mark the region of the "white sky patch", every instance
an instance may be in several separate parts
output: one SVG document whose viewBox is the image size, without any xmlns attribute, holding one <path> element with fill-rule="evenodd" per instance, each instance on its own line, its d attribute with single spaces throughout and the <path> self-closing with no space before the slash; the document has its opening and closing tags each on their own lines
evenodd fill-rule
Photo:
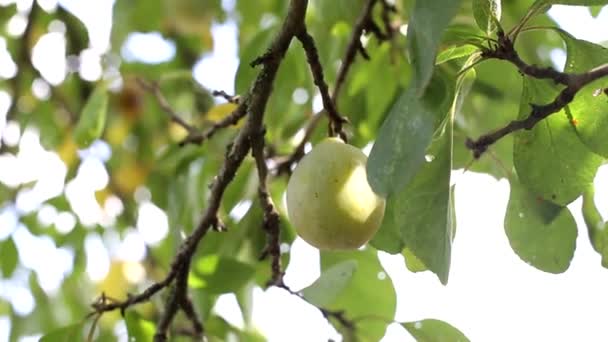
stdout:
<svg viewBox="0 0 608 342">
<path fill-rule="evenodd" d="M 96 81 L 101 78 L 102 74 L 101 56 L 91 48 L 83 50 L 80 54 L 79 65 L 79 74 L 81 78 L 87 81 L 91 82 Z"/>
<path fill-rule="evenodd" d="M 213 311 L 232 325 L 242 330 L 245 326 L 242 314 L 240 312 L 239 306 L 235 295 L 231 293 L 220 295 L 215 304 L 213 308 Z"/>
<path fill-rule="evenodd" d="M 595 191 L 595 203 L 604 220 L 608 220 L 608 165 L 602 165 L 598 170 L 594 181 Z"/>
<path fill-rule="evenodd" d="M 316 92 L 313 98 L 312 107 L 314 113 L 319 113 L 324 108 L 322 98 L 320 94 L 321 93 Z"/>
<path fill-rule="evenodd" d="M 299 290 L 313 283 L 320 275 L 320 258 L 318 250 L 310 245 L 300 238 L 298 236 L 292 244 L 290 253 L 290 261 L 287 267 L 284 282 L 294 290 Z"/>
<path fill-rule="evenodd" d="M 325 319 L 317 308 L 310 305 L 301 299 L 279 288 L 273 287 L 264 291 L 258 288 L 254 289 L 253 304 L 253 325 L 263 333 L 268 341 L 281 342 L 279 341 L 302 342 L 315 341 L 340 340 L 341 336 L 337 334 L 333 328 L 327 324 Z"/>
<path fill-rule="evenodd" d="M 152 245 L 156 245 L 165 238 L 168 232 L 168 219 L 164 211 L 159 208 L 151 202 L 145 202 L 139 206 L 137 222 L 137 229 L 147 244 Z"/>
<path fill-rule="evenodd" d="M 44 79 L 40 78 L 36 78 L 32 83 L 32 92 L 36 98 L 40 99 L 41 100 L 47 100 L 50 96 L 51 89 L 49 85 Z"/>
<path fill-rule="evenodd" d="M 43 9 L 48 12 L 54 11 L 56 8 L 58 4 L 58 1 L 56 0 L 36 0 L 39 6 Z"/>
<path fill-rule="evenodd" d="M 48 236 L 33 236 L 24 226 L 20 226 L 13 234 L 13 238 L 19 252 L 19 257 L 20 261 L 25 267 L 35 271 L 40 285 L 45 292 L 52 294 L 56 293 L 59 289 L 65 275 L 71 274 L 74 260 L 74 254 L 71 250 L 64 248 L 57 248 L 54 241 Z"/>
<path fill-rule="evenodd" d="M 67 65 L 65 57 L 66 51 L 66 42 L 64 34 L 53 32 L 42 35 L 32 50 L 32 62 L 34 66 L 47 81 L 52 85 L 59 85 L 65 78 L 67 70 Z"/>
<path fill-rule="evenodd" d="M 2 133 L 2 142 L 7 145 L 12 147 L 18 145 L 21 134 L 21 129 L 19 123 L 15 121 L 10 121 L 6 123 L 6 124 Z"/>
<path fill-rule="evenodd" d="M 17 315 L 23 317 L 29 315 L 34 310 L 35 306 L 35 300 L 30 290 L 23 286 L 18 286 L 14 284 L 9 283 L 5 283 L 3 287 L 4 287 L 5 297 L 4 299 L 10 302 L 13 309 Z"/>
<path fill-rule="evenodd" d="M 17 227 L 18 223 L 18 217 L 15 208 L 9 205 L 4 207 L 5 208 L 0 209 L 0 241 L 7 239 Z M 0 163 L 1 166 L 1 160 Z"/>
<path fill-rule="evenodd" d="M 24 32 L 27 25 L 27 16 L 23 13 L 18 13 L 10 18 L 7 23 L 6 28 L 7 33 L 12 37 L 16 37 L 21 36 Z"/>
<path fill-rule="evenodd" d="M 120 244 L 116 253 L 117 257 L 122 260 L 136 262 L 143 261 L 146 255 L 146 246 L 143 238 L 139 232 L 130 228 L 125 234 L 124 238 Z"/>
<path fill-rule="evenodd" d="M 607 24 L 608 20 L 608 8 L 604 7 L 596 19 L 592 17 L 587 7 L 578 6 L 553 5 L 547 14 L 558 22 L 561 28 L 562 28 L 577 38 L 596 43 L 606 42 L 608 38 L 606 35 L 608 28 Z"/>
<path fill-rule="evenodd" d="M 101 161 L 105 162 L 109 160 L 112 154 L 111 147 L 105 141 L 101 140 L 95 140 L 88 148 L 84 149 L 78 151 L 78 154 L 81 159 L 91 158 L 95 158 Z"/>
<path fill-rule="evenodd" d="M 0 341 L 9 341 L 11 325 L 9 316 L 0 316 Z"/>
<path fill-rule="evenodd" d="M 16 75 L 17 71 L 17 66 L 13 60 L 7 49 L 6 40 L 2 37 L 0 37 L 0 79 L 7 79 L 12 78 Z"/>
<path fill-rule="evenodd" d="M 135 32 L 129 34 L 121 50 L 121 53 L 126 62 L 140 62 L 148 64 L 157 64 L 169 61 L 174 58 L 176 50 L 174 43 L 163 38 L 159 32 L 143 33 Z"/>
<path fill-rule="evenodd" d="M 58 213 L 54 221 L 55 228 L 58 232 L 62 234 L 66 234 L 70 232 L 75 228 L 76 224 L 76 218 L 73 213 L 67 211 L 63 211 Z"/>
<path fill-rule="evenodd" d="M 90 41 L 91 48 L 99 54 L 106 52 L 110 46 L 110 40 L 113 0 L 81 1 L 83 0 L 61 0 L 59 3 L 84 22 L 87 28 Z"/>
<path fill-rule="evenodd" d="M 110 257 L 102 239 L 96 234 L 89 234 L 85 239 L 85 243 L 84 243 L 86 255 L 86 272 L 89 278 L 94 282 L 98 282 L 104 279 L 109 271 L 110 267 Z"/>
<path fill-rule="evenodd" d="M 103 213 L 95 197 L 95 191 L 87 181 L 81 177 L 77 177 L 67 183 L 65 187 L 65 194 L 72 209 L 82 224 L 88 227 L 90 227 L 101 221 Z"/>
<path fill-rule="evenodd" d="M 245 216 L 252 204 L 252 200 L 245 200 L 237 203 L 231 211 L 230 210 L 229 216 L 236 222 L 238 222 Z"/>
<path fill-rule="evenodd" d="M 194 67 L 194 76 L 197 81 L 208 89 L 225 91 L 230 94 L 234 93 L 234 80 L 239 63 L 236 42 L 238 33 L 236 24 L 233 20 L 229 20 L 222 24 L 213 24 L 211 30 L 216 43 L 213 52 L 204 56 Z"/>
</svg>

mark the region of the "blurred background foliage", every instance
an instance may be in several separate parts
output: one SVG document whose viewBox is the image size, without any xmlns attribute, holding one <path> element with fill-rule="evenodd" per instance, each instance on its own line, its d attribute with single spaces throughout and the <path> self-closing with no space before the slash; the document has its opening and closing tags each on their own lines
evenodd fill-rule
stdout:
<svg viewBox="0 0 608 342">
<path fill-rule="evenodd" d="M 286 12 L 287 0 L 200 0 L 117 0 L 113 5 L 109 46 L 100 49 L 91 45 L 92 26 L 70 9 L 70 2 L 36 1 L 0 2 L 0 38 L 14 64 L 14 72 L 1 75 L 0 90 L 8 102 L 0 159 L 0 248 L 1 257 L 0 316 L 9 316 L 11 341 L 56 331 L 57 337 L 72 333 L 83 338 L 93 323 L 86 318 L 96 297 L 101 293 L 120 300 L 163 278 L 181 240 L 194 228 L 205 205 L 208 189 L 223 160 L 226 147 L 240 126 L 226 128 L 201 145 L 177 146 L 187 133 L 172 121 L 137 79 L 158 83 L 169 103 L 183 119 L 203 129 L 227 116 L 236 107 L 210 94 L 214 90 L 246 94 L 258 70 L 248 64 L 264 52 Z M 264 339 L 250 324 L 252 288 L 265 285 L 271 275 L 268 261 L 259 261 L 266 239 L 261 227 L 262 212 L 256 200 L 257 176 L 253 160 L 247 159 L 223 198 L 220 214 L 229 231 L 207 235 L 195 256 L 190 282 L 194 303 L 201 314 L 210 340 L 225 341 L 230 334 L 245 342 Z M 379 42 L 370 35 L 363 38 L 370 61 L 358 57 L 338 101 L 338 110 L 349 118 L 350 143 L 363 149 L 374 140 L 388 111 L 411 77 L 404 34 L 413 0 L 395 1 L 398 11 L 390 21 L 397 33 L 390 41 Z M 492 59 L 476 67 L 476 80 L 455 119 L 453 167 L 488 173 L 500 179 L 513 167 L 513 137 L 507 136 L 473 164 L 471 153 L 463 147 L 465 138 L 479 136 L 516 118 L 520 107 L 521 77 L 513 65 Z M 321 108 L 302 49 L 292 47 L 283 60 L 266 113 L 267 136 L 272 152 L 278 157 L 289 154 L 301 139 L 302 129 Z M 315 38 L 328 83 L 332 86 L 349 38 L 363 4 L 363 0 L 311 0 L 306 19 L 311 35 Z M 131 335 L 146 339 L 162 307 L 163 295 L 131 310 L 124 320 L 118 312 L 102 316 L 94 340 L 111 341 L 126 337 L 125 323 Z M 551 54 L 565 47 L 558 33 L 547 30 L 526 31 L 517 42 L 517 50 L 528 63 L 551 65 Z M 356 254 L 362 272 L 352 280 L 358 285 L 331 306 L 365 311 L 370 298 L 355 289 L 378 286 L 374 275 L 383 270 L 374 253 Z M 471 0 L 464 0 L 442 39 L 440 51 L 459 45 L 470 35 L 485 35 L 474 22 Z M 49 79 L 35 61 L 36 50 L 51 33 L 66 42 L 62 57 L 65 70 L 57 79 Z M 235 75 L 212 72 L 193 73 L 194 67 L 222 46 L 237 45 L 239 63 Z M 271 180 L 271 193 L 281 212 L 284 265 L 288 265 L 289 245 L 296 237 L 286 218 L 282 198 L 287 179 L 282 175 Z M 212 311 L 218 296 L 234 292 L 247 325 L 240 330 Z M 150 61 L 140 56 L 155 55 L 144 46 L 129 43 L 134 34 L 155 34 L 175 50 L 167 58 Z M 514 26 L 527 12 L 533 0 L 509 0 L 502 3 L 502 26 Z M 108 106 L 105 122 L 86 122 L 87 101 L 100 86 Z M 391 284 L 386 290 L 375 292 L 373 301 L 384 303 L 379 314 L 394 315 L 395 295 Z M 238 30 L 235 43 L 213 34 L 214 26 L 228 23 Z M 453 78 L 467 58 L 453 58 L 442 64 L 440 69 Z M 327 120 L 323 118 L 311 138 L 313 144 L 327 135 Z M 229 89 L 210 89 L 208 78 L 223 78 Z M 322 258 L 323 269 L 340 261 L 344 256 L 330 255 Z M 555 25 L 547 15 L 536 16 L 530 25 Z M 379 329 L 370 323 L 369 334 L 379 339 L 387 325 Z"/>
</svg>

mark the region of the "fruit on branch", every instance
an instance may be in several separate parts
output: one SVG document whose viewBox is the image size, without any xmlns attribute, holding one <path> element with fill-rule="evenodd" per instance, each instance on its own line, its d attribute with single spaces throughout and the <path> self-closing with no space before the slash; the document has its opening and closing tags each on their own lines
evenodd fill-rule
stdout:
<svg viewBox="0 0 608 342">
<path fill-rule="evenodd" d="M 287 188 L 287 208 L 290 221 L 295 228 L 299 236 L 312 245 L 320 249 L 335 250 L 357 249 L 371 239 L 379 228 L 384 214 L 385 200 L 374 193 L 367 181 L 366 170 L 367 158 L 363 152 L 337 138 L 327 138 L 317 145 L 299 162 L 290 179 Z"/>
</svg>

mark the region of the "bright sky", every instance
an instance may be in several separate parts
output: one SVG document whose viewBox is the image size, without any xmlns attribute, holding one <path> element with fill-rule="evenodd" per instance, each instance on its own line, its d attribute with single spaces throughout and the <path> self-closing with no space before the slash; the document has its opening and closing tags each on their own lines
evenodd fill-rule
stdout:
<svg viewBox="0 0 608 342">
<path fill-rule="evenodd" d="M 406 270 L 401 257 L 380 253 L 381 260 L 393 280 L 398 293 L 397 322 L 432 318 L 443 319 L 459 328 L 473 341 L 608 341 L 604 311 L 608 304 L 605 290 L 608 283 L 608 272 L 600 266 L 600 257 L 591 248 L 585 230 L 579 231 L 576 253 L 569 270 L 561 275 L 544 274 L 521 261 L 510 248 L 502 224 L 508 198 L 508 183 L 470 172 L 455 171 L 458 231 L 454 246 L 449 285 L 444 286 L 429 272 L 414 274 Z M 43 288 L 50 293 L 58 292 L 63 275 L 70 273 L 74 252 L 66 248 L 57 248 L 51 239 L 32 236 L 18 221 L 18 215 L 36 210 L 40 221 L 47 225 L 55 224 L 65 233 L 73 229 L 77 220 L 86 225 L 100 224 L 109 228 L 123 209 L 119 199 L 111 196 L 102 207 L 95 201 L 94 192 L 107 186 L 108 176 L 103 163 L 112 155 L 109 146 L 100 140 L 79 154 L 82 160 L 77 177 L 64 186 L 66 168 L 56 154 L 40 147 L 37 131 L 29 129 L 23 130 L 13 122 L 5 123 L 4 115 L 10 99 L 7 93 L 0 92 L 0 132 L 2 143 L 21 146 L 19 155 L 0 155 L 0 182 L 12 187 L 35 181 L 33 189 L 21 191 L 14 206 L 0 208 L 0 241 L 13 235 L 23 265 L 10 280 L 0 281 L 0 297 L 10 301 L 18 314 L 27 315 L 34 309 L 34 299 L 27 288 L 28 268 L 36 272 Z M 316 309 L 280 289 L 255 290 L 254 325 L 272 341 L 325 341 L 329 338 L 340 339 Z M 149 201 L 149 192 L 143 188 L 135 192 L 139 207 L 138 220 L 123 240 L 111 232 L 102 236 L 92 233 L 86 238 L 87 272 L 92 281 L 105 278 L 112 257 L 135 262 L 145 258 L 145 243 L 156 244 L 169 230 L 164 212 Z M 233 21 L 213 27 L 213 35 L 224 44 L 217 44 L 213 53 L 206 55 L 194 68 L 195 77 L 208 88 L 233 92 L 232 78 L 238 65 L 236 39 L 237 31 Z M 108 50 L 109 24 L 111 16 L 109 0 L 90 1 L 64 0 L 64 4 L 75 11 L 88 25 L 92 45 L 82 55 L 81 76 L 94 81 L 102 76 L 100 55 Z M 60 83 L 65 76 L 63 27 L 57 21 L 50 25 L 50 33 L 41 39 L 34 51 L 34 63 L 47 80 L 38 80 L 33 90 L 41 99 L 48 95 L 48 84 Z M 608 10 L 604 9 L 598 19 L 592 19 L 585 8 L 554 6 L 550 13 L 564 28 L 578 38 L 596 42 L 605 41 L 608 30 Z M 120 50 L 125 60 L 138 59 L 153 63 L 172 58 L 175 48 L 158 34 L 133 34 Z M 319 274 L 317 251 L 298 238 L 292 249 L 292 258 L 285 280 L 293 289 L 298 290 L 312 283 Z M 243 326 L 234 295 L 221 297 L 214 310 L 236 325 Z M 596 180 L 596 201 L 604 217 L 608 217 L 608 167 L 604 166 Z M 61 212 L 43 201 L 64 191 L 76 213 Z M 4 51 L 4 40 L 0 37 L 0 77 L 9 77 L 17 71 Z M 390 326 L 384 341 L 414 341 L 400 326 Z M 8 341 L 9 322 L 7 317 L 0 317 L 0 342 Z M 10 31 L 17 35 L 24 29 L 23 17 L 17 17 L 9 23 Z M 570 206 L 579 224 L 583 228 L 579 199 Z M 563 52 L 555 51 L 552 55 L 556 64 L 563 64 Z M 46 8 L 56 7 L 56 0 L 39 1 Z M 20 8 L 28 8 L 29 0 L 19 1 Z M 227 8 L 233 7 L 234 1 L 222 1 Z M 124 327 L 117 327 L 119 332 L 124 339 Z"/>
</svg>

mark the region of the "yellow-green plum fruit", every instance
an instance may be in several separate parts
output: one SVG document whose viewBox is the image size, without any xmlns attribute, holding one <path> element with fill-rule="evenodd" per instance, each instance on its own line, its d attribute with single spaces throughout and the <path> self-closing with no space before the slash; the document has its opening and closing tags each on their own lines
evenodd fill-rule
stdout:
<svg viewBox="0 0 608 342">
<path fill-rule="evenodd" d="M 355 147 L 347 144 L 336 138 L 327 138 L 317 145 L 299 162 L 290 179 L 287 188 L 287 208 L 290 221 L 295 228 L 299 236 L 312 245 L 320 249 L 333 250 L 342 250 L 357 249 L 371 239 L 380 227 L 384 213 L 385 201 L 374 193 L 367 180 L 366 171 L 367 158 L 364 153 Z"/>
</svg>

